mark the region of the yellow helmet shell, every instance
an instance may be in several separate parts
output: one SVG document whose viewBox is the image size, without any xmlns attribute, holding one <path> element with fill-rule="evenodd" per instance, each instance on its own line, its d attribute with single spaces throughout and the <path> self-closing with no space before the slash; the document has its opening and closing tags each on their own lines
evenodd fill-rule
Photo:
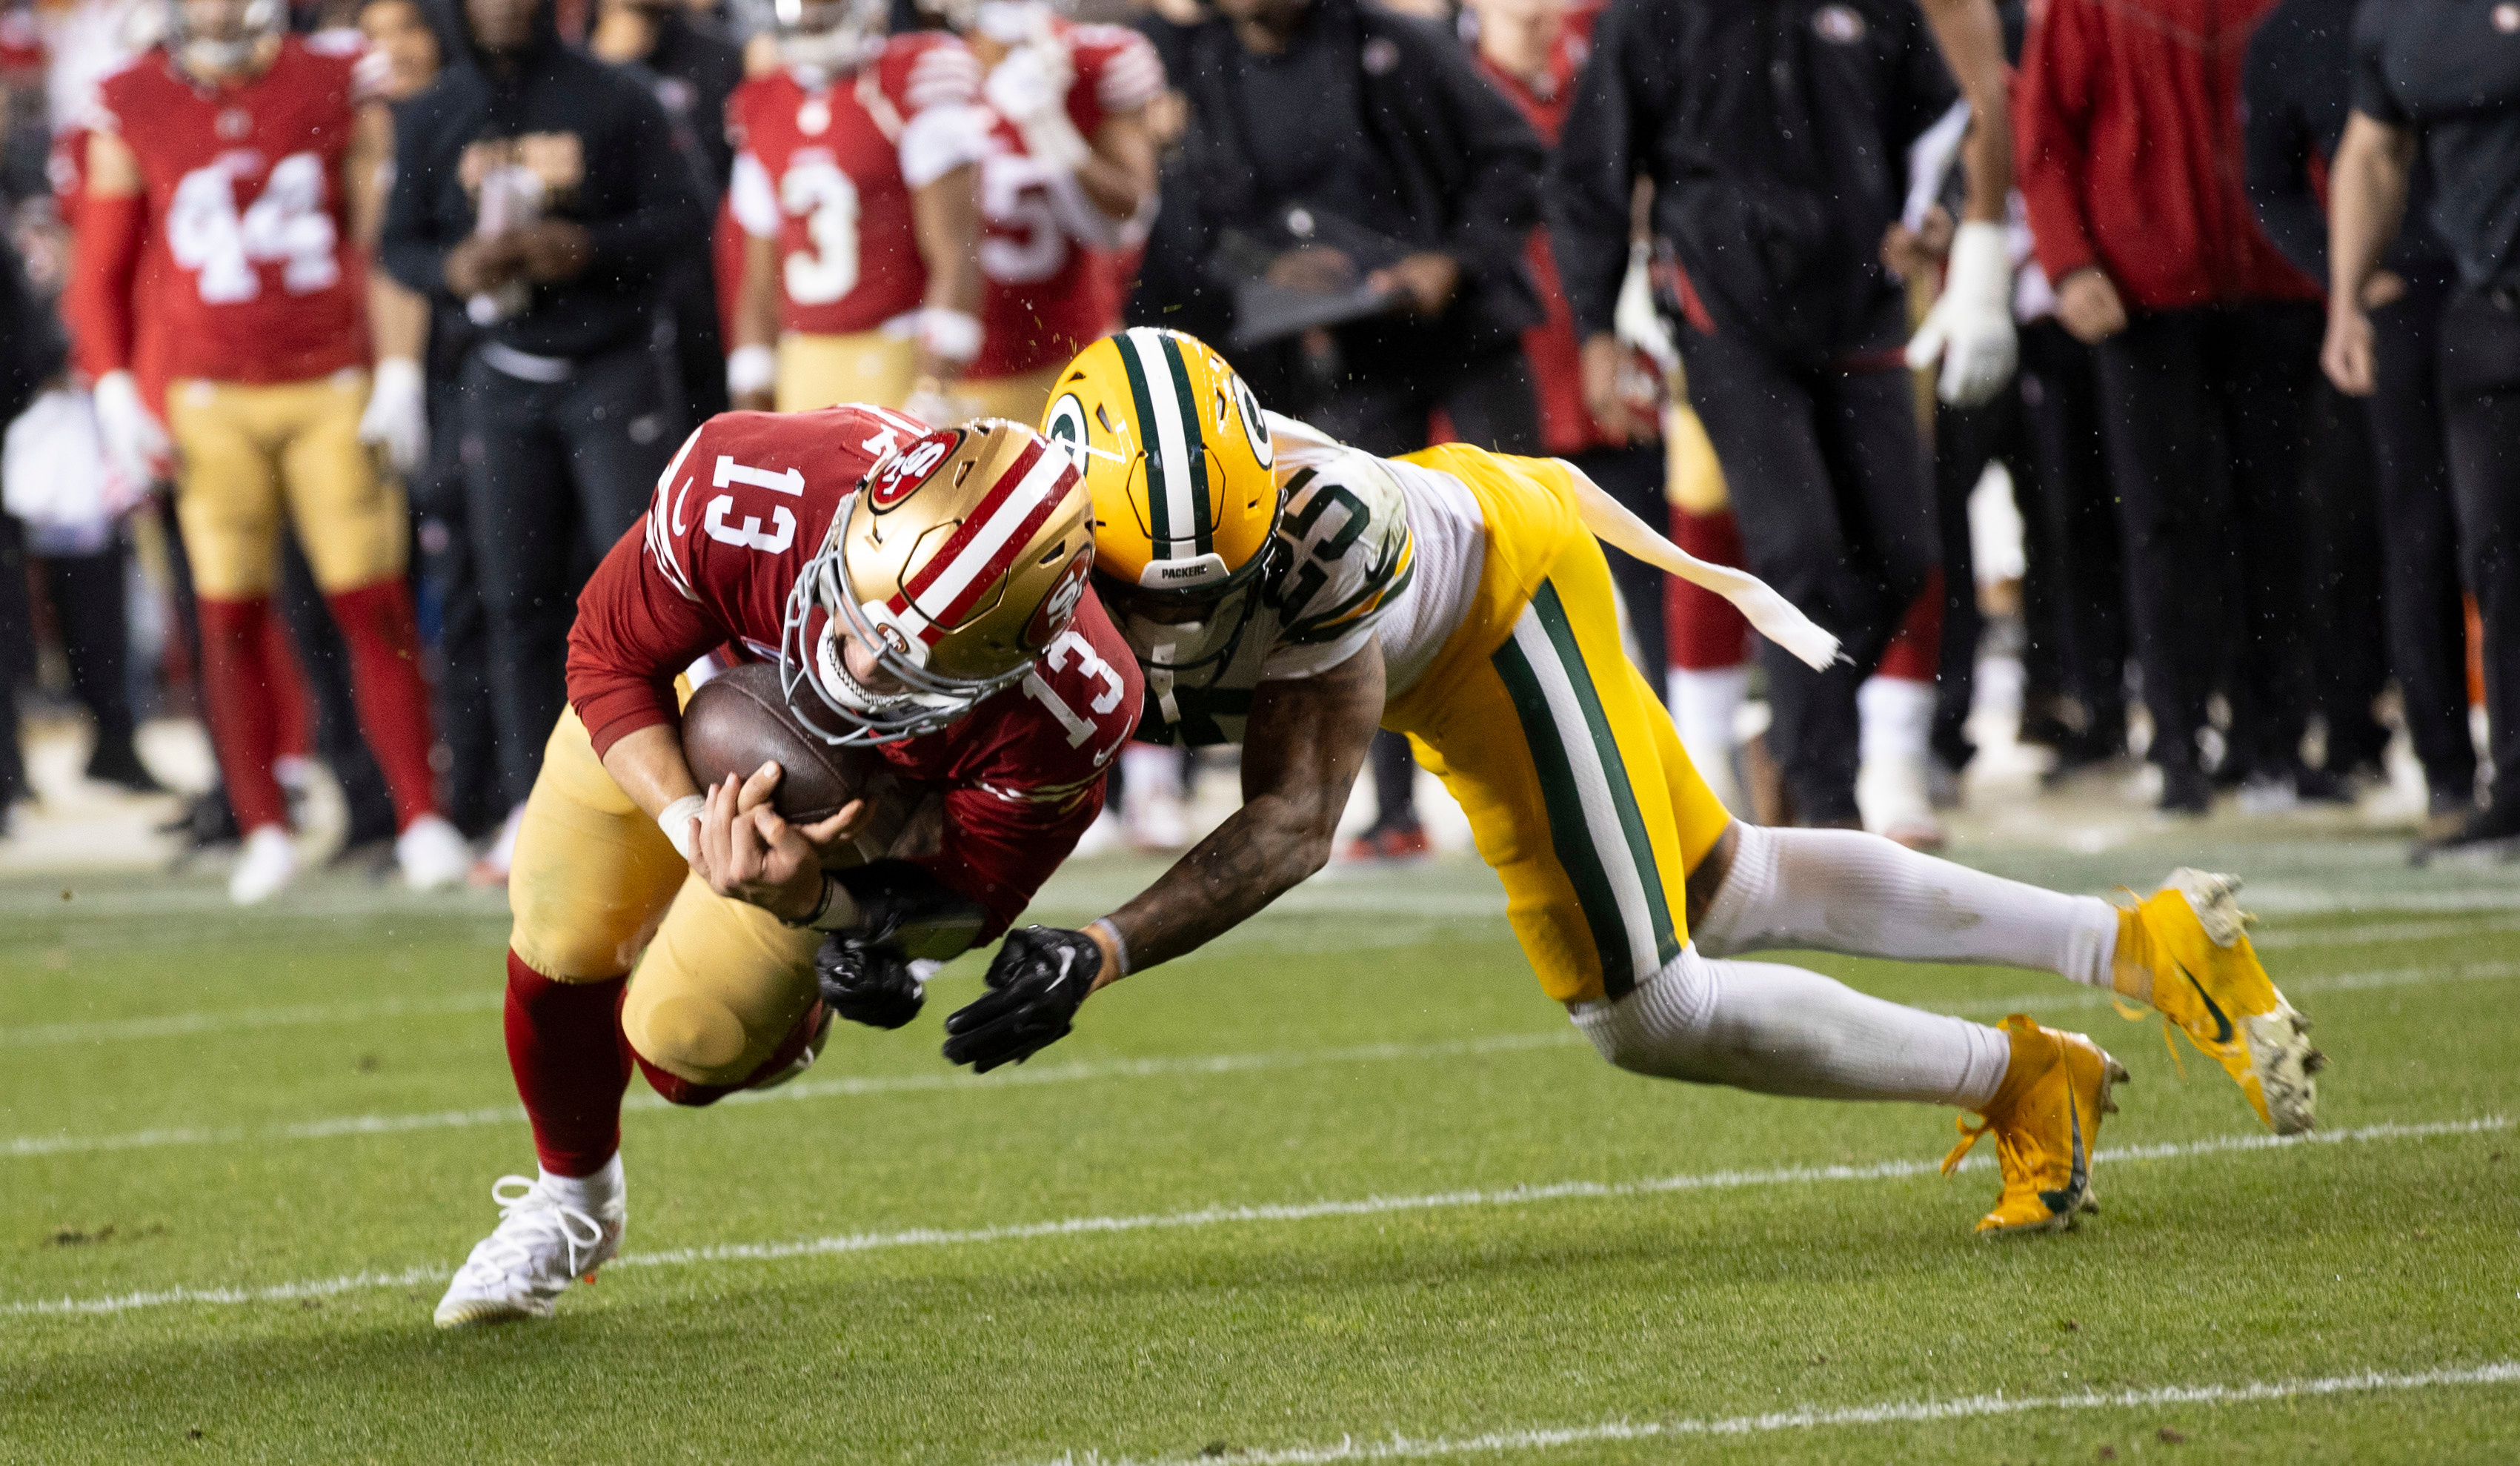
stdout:
<svg viewBox="0 0 2520 1466">
<path fill-rule="evenodd" d="M 1252 390 L 1217 353 L 1193 337 L 1166 329 L 1134 328 L 1087 346 L 1060 374 L 1042 422 L 1045 436 L 1077 444 L 1096 517 L 1096 571 L 1141 589 L 1209 598 L 1257 574 L 1281 512 L 1269 429 Z"/>
</svg>

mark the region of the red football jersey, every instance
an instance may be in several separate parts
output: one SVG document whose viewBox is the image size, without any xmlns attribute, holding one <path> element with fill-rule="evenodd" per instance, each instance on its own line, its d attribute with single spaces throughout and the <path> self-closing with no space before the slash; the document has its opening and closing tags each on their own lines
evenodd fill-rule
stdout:
<svg viewBox="0 0 2520 1466">
<path fill-rule="evenodd" d="M 788 594 L 806 561 L 820 548 L 839 505 L 878 458 L 929 430 L 899 413 L 845 404 L 806 414 L 731 413 L 712 418 L 687 441 L 662 477 L 647 517 L 619 540 L 580 595 L 567 663 L 568 695 L 600 754 L 637 728 L 679 722 L 672 683 L 692 661 L 722 648 L 742 660 L 776 662 Z M 944 790 L 945 834 L 941 852 L 921 862 L 988 910 L 991 937 L 1012 921 L 1102 808 L 1103 771 L 1135 729 L 1143 707 L 1143 680 L 1133 655 L 1089 588 L 1078 603 L 1073 622 L 1038 659 L 1031 674 L 942 731 L 876 749 L 905 775 Z"/>
<path fill-rule="evenodd" d="M 318 51 L 291 36 L 265 73 L 238 87 L 209 89 L 182 76 L 162 50 L 153 50 L 102 83 L 100 126 L 115 130 L 139 161 L 145 182 L 147 240 L 134 288 L 135 313 L 164 340 L 166 376 L 260 384 L 305 381 L 365 363 L 364 260 L 353 240 L 341 184 L 355 125 L 351 58 Z"/>
<path fill-rule="evenodd" d="M 869 331 L 921 306 L 927 284 L 911 206 L 912 190 L 984 155 L 988 115 L 977 106 L 978 66 L 958 38 L 932 31 L 892 37 L 876 59 L 849 74 L 809 89 L 788 69 L 745 81 L 729 99 L 729 130 L 738 152 L 730 186 L 730 206 L 746 233 L 779 242 L 784 329 L 822 336 Z"/>
<path fill-rule="evenodd" d="M 1619 441 L 1596 425 L 1582 397 L 1581 355 L 1573 322 L 1546 229 L 1534 229 L 1526 245 L 1526 261 L 1543 299 L 1545 319 L 1523 333 L 1524 348 L 1532 366 L 1546 450 L 1555 455 L 1618 445 Z M 1590 53 L 1590 37 L 1603 6 L 1595 0 L 1571 7 L 1543 74 L 1531 82 L 1508 72 L 1481 55 L 1476 60 L 1490 82 L 1518 108 L 1549 148 L 1555 148 L 1572 102 L 1575 82 Z"/>
<path fill-rule="evenodd" d="M 1117 326 L 1124 291 L 1121 263 L 1110 252 L 1092 248 L 1062 225 L 1041 166 L 1025 155 L 1024 140 L 1012 124 L 993 115 L 992 150 L 982 166 L 983 236 L 978 253 L 985 281 L 983 346 L 967 374 L 979 380 L 1012 375 L 1062 362 Z M 1160 95 L 1165 85 L 1162 63 L 1148 41 L 1135 29 L 1116 25 L 1076 23 L 1054 20 L 1054 36 L 1068 49 L 1074 74 L 1065 103 L 1070 120 L 1089 142 L 1107 117 L 1141 109 Z"/>
</svg>

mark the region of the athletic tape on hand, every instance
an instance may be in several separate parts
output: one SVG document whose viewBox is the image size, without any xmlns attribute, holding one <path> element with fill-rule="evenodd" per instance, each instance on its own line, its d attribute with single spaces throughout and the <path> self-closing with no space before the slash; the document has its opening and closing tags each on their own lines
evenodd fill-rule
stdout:
<svg viewBox="0 0 2520 1466">
<path fill-rule="evenodd" d="M 693 858 L 693 827 L 701 817 L 706 806 L 706 798 L 700 794 L 683 796 L 669 803 L 656 817 L 660 828 L 682 857 L 688 862 Z"/>
</svg>

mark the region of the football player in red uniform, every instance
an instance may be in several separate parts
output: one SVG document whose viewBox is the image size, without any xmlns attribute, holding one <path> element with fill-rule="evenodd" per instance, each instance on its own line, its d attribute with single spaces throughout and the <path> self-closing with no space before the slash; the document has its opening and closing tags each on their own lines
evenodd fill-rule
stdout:
<svg viewBox="0 0 2520 1466">
<path fill-rule="evenodd" d="M 748 239 L 728 367 L 730 395 L 741 406 L 800 410 L 858 400 L 901 407 L 920 389 L 932 395 L 959 377 L 981 348 L 978 163 L 989 147 L 989 115 L 978 104 L 980 70 L 968 50 L 952 36 L 932 31 L 884 38 L 885 0 L 771 0 L 782 69 L 747 81 L 730 98 L 728 125 L 738 153 L 730 184 L 729 206 Z"/>
<path fill-rule="evenodd" d="M 1156 198 L 1156 147 L 1145 112 L 1166 87 L 1162 63 L 1145 36 L 1123 25 L 1072 23 L 1044 0 L 929 0 L 929 9 L 961 34 L 987 76 L 981 91 L 993 115 L 993 145 L 981 167 L 982 235 L 978 256 L 984 279 L 983 344 L 954 391 L 973 411 L 1028 422 L 1040 419 L 1060 367 L 1085 346 L 1117 328 L 1127 287 L 1119 252 L 1143 243 Z"/>
<path fill-rule="evenodd" d="M 794 415 L 730 413 L 702 425 L 660 480 L 646 522 L 621 538 L 581 594 L 568 662 L 569 699 L 525 809 L 512 874 L 505 1031 L 512 1068 L 533 1128 L 540 1174 L 496 1183 L 502 1221 L 460 1269 L 435 1313 L 443 1328 L 550 1314 L 558 1294 L 618 1251 L 626 1214 L 619 1146 L 620 1102 L 634 1064 L 668 1101 L 692 1106 L 787 1079 L 812 1062 L 834 1015 L 890 1029 L 910 1021 L 923 998 L 913 959 L 941 959 L 1003 933 L 1101 809 L 1104 769 L 1137 725 L 1144 683 L 1132 656 L 1087 584 L 1093 557 L 1091 498 L 1070 455 L 1026 428 L 997 420 L 935 431 L 881 408 L 847 406 Z M 681 751 L 676 675 L 710 652 L 779 664 L 791 709 L 832 743 L 873 748 L 895 772 L 941 795 L 941 837 L 826 875 L 819 852 L 866 834 L 863 801 L 807 829 L 784 824 L 767 805 L 778 772 L 700 792 Z"/>
<path fill-rule="evenodd" d="M 206 708 L 246 849 L 230 885 L 240 902 L 267 897 L 295 874 L 286 802 L 272 768 L 280 724 L 267 625 L 282 517 L 287 514 L 349 647 L 362 725 L 392 789 L 403 870 L 417 887 L 461 879 L 471 853 L 432 804 L 428 708 L 405 569 L 408 541 L 401 493 L 379 476 L 358 435 L 368 385 L 362 239 L 374 238 L 378 166 L 391 149 L 387 115 L 355 105 L 351 59 L 286 35 L 282 0 L 174 0 L 168 41 L 103 82 L 98 131 L 91 137 L 73 293 L 79 366 L 91 377 L 108 448 L 143 479 L 172 449 L 178 517 L 198 590 Z M 145 310 L 163 348 L 164 428 L 133 374 L 136 319 Z"/>
</svg>

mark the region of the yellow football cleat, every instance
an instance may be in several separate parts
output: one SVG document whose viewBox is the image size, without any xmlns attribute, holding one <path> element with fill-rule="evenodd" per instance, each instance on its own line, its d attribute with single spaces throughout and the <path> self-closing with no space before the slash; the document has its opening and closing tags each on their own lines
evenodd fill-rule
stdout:
<svg viewBox="0 0 2520 1466">
<path fill-rule="evenodd" d="M 2236 898 L 2238 879 L 2182 867 L 2151 896 L 2121 910 L 2114 984 L 2120 994 L 2149 1003 L 2232 1077 L 2262 1120 L 2279 1135 L 2307 1131 L 2315 1123 L 2316 1076 L 2327 1063 L 2309 1038 L 2309 1023 L 2282 997 L 2253 950 Z"/>
<path fill-rule="evenodd" d="M 1994 1131 L 2003 1184 L 1996 1208 L 1976 1222 L 1977 1234 L 1988 1238 L 2064 1230 L 2082 1212 L 2098 1210 L 2091 1179 L 2092 1158 L 2103 1115 L 2117 1112 L 2110 1089 L 2129 1077 L 2125 1069 L 2084 1035 L 2046 1029 L 2017 1013 L 1999 1026 L 2009 1035 L 2013 1055 L 2004 1079 L 1976 1126 L 1960 1120 L 1961 1140 L 1943 1162 L 1942 1172 L 1949 1175 L 1981 1136 Z"/>
</svg>

